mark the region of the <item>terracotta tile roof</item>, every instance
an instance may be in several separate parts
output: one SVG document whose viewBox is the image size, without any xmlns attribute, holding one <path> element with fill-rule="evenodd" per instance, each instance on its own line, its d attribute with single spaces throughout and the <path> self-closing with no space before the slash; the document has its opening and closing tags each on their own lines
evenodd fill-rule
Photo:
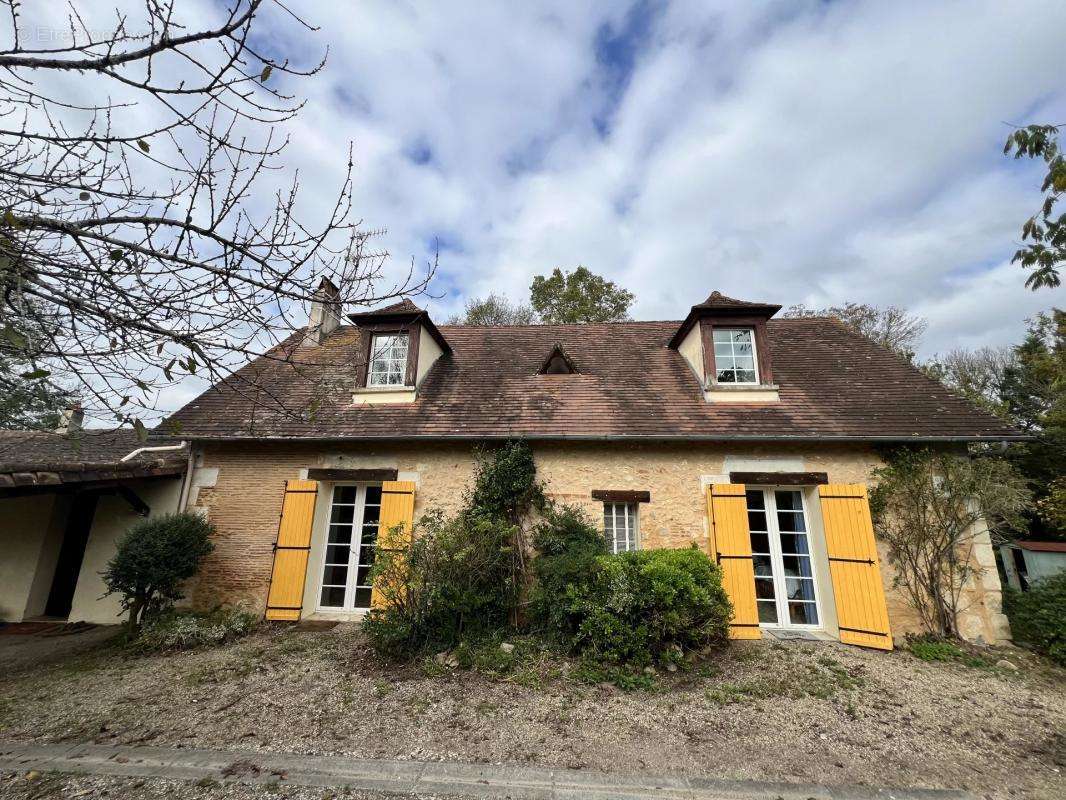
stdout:
<svg viewBox="0 0 1066 800">
<path fill-rule="evenodd" d="M 180 451 L 144 453 L 126 462 L 120 461 L 124 456 L 151 443 L 142 442 L 132 429 L 94 430 L 87 429 L 76 435 L 67 435 L 46 431 L 16 431 L 0 430 L 0 489 L 13 486 L 58 484 L 95 480 L 182 474 L 186 466 L 186 452 Z"/>
<path fill-rule="evenodd" d="M 1066 553 L 1066 542 L 1046 541 L 1019 540 L 1014 542 L 1020 548 L 1031 551 L 1044 552 L 1055 552 Z"/>
<path fill-rule="evenodd" d="M 780 309 L 781 305 L 758 302 L 745 301 L 725 296 L 718 291 L 713 291 L 705 301 L 693 307 L 695 309 L 722 310 L 730 309 L 743 310 L 750 310 L 754 312 L 772 309 L 771 314 Z"/>
<path fill-rule="evenodd" d="M 381 438 L 454 437 L 756 439 L 838 439 L 889 440 L 1010 438 L 1019 433 L 959 398 L 887 350 L 878 347 L 833 319 L 807 318 L 769 321 L 768 326 L 775 380 L 780 386 L 779 404 L 709 404 L 703 399 L 698 380 L 677 350 L 666 348 L 679 322 L 646 322 L 496 327 L 442 326 L 441 331 L 451 347 L 425 378 L 414 403 L 354 406 L 350 395 L 367 333 L 352 325 L 337 329 L 319 348 L 298 348 L 299 369 L 275 360 L 259 360 L 239 371 L 242 377 L 258 376 L 262 397 L 279 396 L 288 410 L 307 407 L 308 414 L 274 413 L 241 396 L 249 393 L 224 384 L 212 388 L 171 417 L 183 438 Z M 568 376 L 536 374 L 557 343 L 581 370 Z"/>
<path fill-rule="evenodd" d="M 405 298 L 401 301 L 387 306 L 366 311 L 356 312 L 347 315 L 352 319 L 369 319 L 373 317 L 382 316 L 382 317 L 409 314 L 418 314 L 423 312 L 424 310 L 411 301 L 409 298 Z"/>
</svg>

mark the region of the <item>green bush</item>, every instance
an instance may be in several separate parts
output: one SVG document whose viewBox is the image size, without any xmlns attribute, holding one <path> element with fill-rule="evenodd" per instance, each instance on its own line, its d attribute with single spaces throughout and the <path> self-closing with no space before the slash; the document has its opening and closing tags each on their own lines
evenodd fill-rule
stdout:
<svg viewBox="0 0 1066 800">
<path fill-rule="evenodd" d="M 521 524 L 531 509 L 546 507 L 543 491 L 537 482 L 532 451 L 526 442 L 510 442 L 498 448 L 478 450 L 473 484 L 467 495 L 465 508 L 451 519 L 436 511 L 427 512 L 417 523 L 410 546 L 401 551 L 378 551 L 371 579 L 383 603 L 369 612 L 362 625 L 375 652 L 387 659 L 406 660 L 432 650 L 451 649 L 466 637 L 476 638 L 511 628 L 516 621 L 519 599 L 527 582 L 526 541 Z"/>
<path fill-rule="evenodd" d="M 557 632 L 568 640 L 572 650 L 603 664 L 643 664 L 678 662 L 686 652 L 726 642 L 732 609 L 721 583 L 720 571 L 704 553 L 694 547 L 690 549 L 639 551 L 596 557 L 587 580 L 569 584 L 557 602 L 565 608 L 554 617 L 565 621 L 566 628 Z"/>
<path fill-rule="evenodd" d="M 107 591 L 105 595 L 120 594 L 122 610 L 129 613 L 128 630 L 131 638 L 137 635 L 144 620 L 165 611 L 173 602 L 182 598 L 181 585 L 196 573 L 203 558 L 214 549 L 210 540 L 215 527 L 197 513 L 180 513 L 145 519 L 134 524 L 118 543 L 117 549 L 102 575 Z"/>
<path fill-rule="evenodd" d="M 515 605 L 518 588 L 514 567 L 513 543 L 516 535 L 516 529 L 500 520 L 466 514 L 447 519 L 437 510 L 420 518 L 411 546 L 403 551 L 379 551 L 373 572 L 374 586 L 385 600 L 384 607 L 372 609 L 364 619 L 363 628 L 378 655 L 394 660 L 405 660 L 424 652 L 452 648 L 465 636 L 476 636 L 506 627 Z"/>
<path fill-rule="evenodd" d="M 531 595 L 530 610 L 531 618 L 539 628 L 568 641 L 575 635 L 583 617 L 561 601 L 570 586 L 582 584 L 595 572 L 597 558 L 608 554 L 604 536 L 580 508 L 564 506 L 547 510 L 541 522 L 534 528 L 532 542 L 537 554 L 533 563 L 534 585 Z"/>
<path fill-rule="evenodd" d="M 1058 664 L 1066 666 L 1066 572 L 1061 572 L 1053 576 L 1034 582 L 1028 592 L 1006 591 L 1004 607 L 1010 621 L 1013 639 L 1017 642 L 1023 643 L 1048 656 Z"/>
<path fill-rule="evenodd" d="M 171 610 L 159 614 L 146 621 L 138 638 L 131 643 L 131 649 L 144 653 L 183 650 L 220 645 L 251 633 L 259 624 L 259 617 L 239 607 L 221 607 L 205 613 Z"/>
</svg>

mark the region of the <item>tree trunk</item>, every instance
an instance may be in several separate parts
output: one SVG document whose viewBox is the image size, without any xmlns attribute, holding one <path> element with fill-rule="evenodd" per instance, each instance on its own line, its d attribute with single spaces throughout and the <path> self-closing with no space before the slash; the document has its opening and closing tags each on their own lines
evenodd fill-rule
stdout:
<svg viewBox="0 0 1066 800">
<path fill-rule="evenodd" d="M 129 639 L 134 639 L 139 635 L 141 624 L 141 617 L 146 604 L 142 599 L 137 599 L 132 602 L 129 608 L 129 617 L 127 621 L 127 635 Z"/>
</svg>

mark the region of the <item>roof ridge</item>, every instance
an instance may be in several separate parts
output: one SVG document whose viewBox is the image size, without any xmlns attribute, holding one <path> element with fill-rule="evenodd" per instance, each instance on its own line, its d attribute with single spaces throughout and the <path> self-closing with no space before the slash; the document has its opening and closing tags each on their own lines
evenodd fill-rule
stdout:
<svg viewBox="0 0 1066 800">
<path fill-rule="evenodd" d="M 632 325 L 641 324 L 645 325 L 658 324 L 669 324 L 673 325 L 680 324 L 680 320 L 617 320 L 598 322 L 570 323 L 539 323 L 517 324 L 483 325 L 441 324 L 438 328 L 459 329 L 491 329 L 508 328 L 512 329 L 521 328 L 541 329 L 560 328 L 566 327 L 573 328 L 580 328 L 598 325 Z"/>
</svg>

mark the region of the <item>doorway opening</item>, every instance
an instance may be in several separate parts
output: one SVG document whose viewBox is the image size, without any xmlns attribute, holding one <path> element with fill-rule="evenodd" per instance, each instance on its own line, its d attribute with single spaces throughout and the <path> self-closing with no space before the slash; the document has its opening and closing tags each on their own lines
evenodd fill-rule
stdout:
<svg viewBox="0 0 1066 800">
<path fill-rule="evenodd" d="M 746 497 L 755 579 L 756 595 L 760 625 L 766 627 L 801 629 L 816 629 L 822 626 L 810 544 L 808 518 L 802 490 L 789 488 L 747 489 Z"/>
<path fill-rule="evenodd" d="M 370 573 L 375 557 L 382 498 L 382 485 L 338 485 L 333 489 L 318 606 L 319 611 L 352 611 L 370 608 L 372 593 Z"/>
<path fill-rule="evenodd" d="M 94 493 L 81 493 L 73 497 L 70 507 L 63 539 L 58 556 L 50 590 L 45 606 L 45 616 L 63 619 L 69 617 L 72 607 L 73 599 L 98 501 L 98 495 Z"/>
</svg>

